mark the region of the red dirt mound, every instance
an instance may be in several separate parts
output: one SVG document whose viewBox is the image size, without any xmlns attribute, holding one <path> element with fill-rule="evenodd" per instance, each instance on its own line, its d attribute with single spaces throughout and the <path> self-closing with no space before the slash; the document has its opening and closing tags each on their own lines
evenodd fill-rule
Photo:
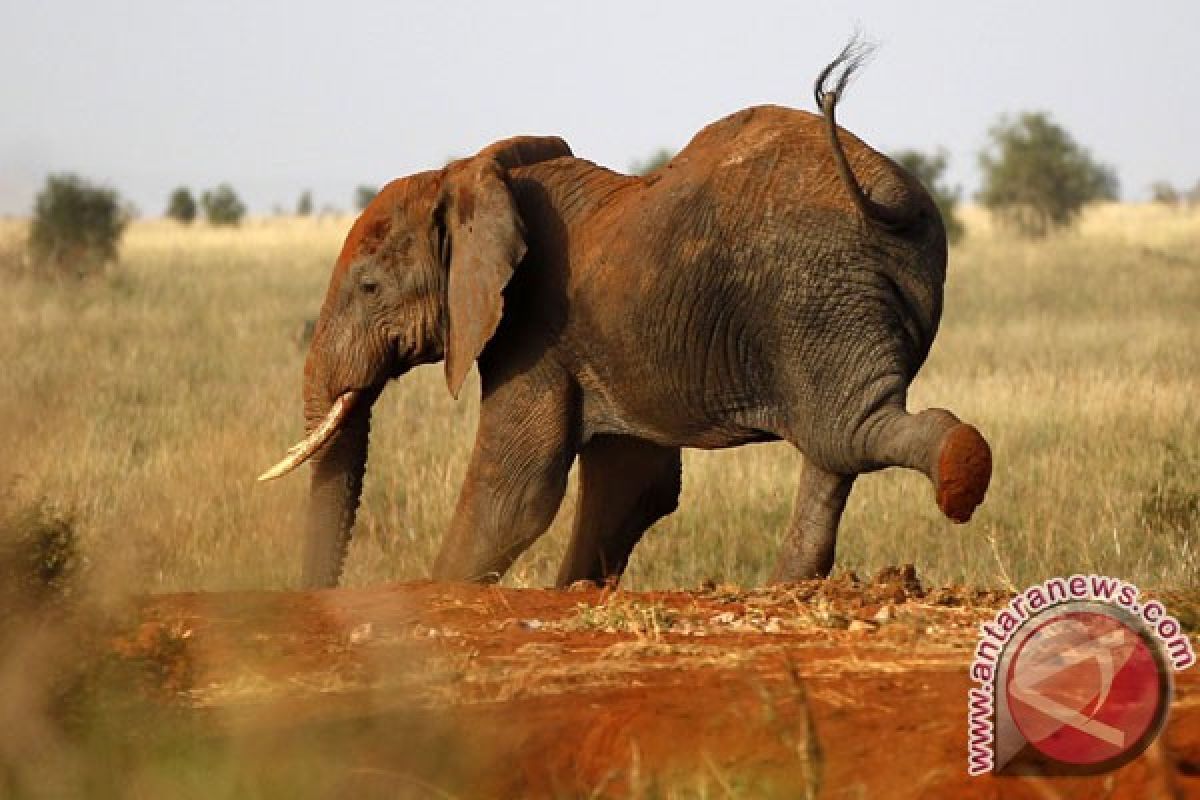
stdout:
<svg viewBox="0 0 1200 800">
<path fill-rule="evenodd" d="M 923 592 L 910 571 L 890 570 L 866 585 L 849 578 L 760 591 L 713 585 L 697 592 L 635 593 L 586 588 L 575 591 L 518 590 L 423 583 L 312 593 L 197 594 L 154 597 L 140 603 L 138 623 L 115 641 L 120 658 L 155 663 L 157 702 L 181 709 L 262 769 L 294 769 L 301 760 L 312 770 L 311 794 L 322 797 L 692 797 L 1200 797 L 1200 686 L 1191 672 L 1179 676 L 1169 727 L 1151 751 L 1113 774 L 1088 778 L 969 778 L 965 773 L 967 670 L 979 625 L 1007 598 L 1004 594 L 947 589 Z"/>
</svg>

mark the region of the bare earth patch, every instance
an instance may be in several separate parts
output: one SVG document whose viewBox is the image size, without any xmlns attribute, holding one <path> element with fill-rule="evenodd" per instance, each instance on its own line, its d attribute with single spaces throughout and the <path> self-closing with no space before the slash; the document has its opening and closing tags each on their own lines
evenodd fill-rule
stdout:
<svg viewBox="0 0 1200 800">
<path fill-rule="evenodd" d="M 308 769 L 305 790 L 315 797 L 1014 797 L 1200 797 L 1200 684 L 1193 671 L 1177 676 L 1175 701 L 1165 734 L 1150 752 L 1112 775 L 1089 778 L 968 778 L 965 772 L 967 669 L 979 625 L 1007 595 L 951 588 L 926 592 L 901 570 L 889 570 L 868 584 L 847 578 L 762 591 L 715 585 L 696 592 L 627 593 L 591 588 L 562 592 L 416 583 L 314 593 L 179 594 L 144 599 L 134 624 L 113 642 L 122 659 L 156 664 L 149 689 L 158 703 L 177 709 L 258 771 Z"/>
</svg>

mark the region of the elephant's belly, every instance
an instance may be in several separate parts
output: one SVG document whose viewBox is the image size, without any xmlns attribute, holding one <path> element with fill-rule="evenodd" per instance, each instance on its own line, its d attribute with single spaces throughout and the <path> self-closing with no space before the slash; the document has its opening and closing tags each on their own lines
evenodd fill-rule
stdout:
<svg viewBox="0 0 1200 800">
<path fill-rule="evenodd" d="M 762 408 L 706 409 L 692 409 L 679 398 L 660 397 L 647 402 L 644 397 L 634 401 L 599 392 L 585 392 L 583 404 L 582 437 L 584 442 L 598 434 L 628 435 L 663 446 L 705 449 L 719 449 L 760 442 L 776 441 L 784 437 L 779 423 L 780 415 Z"/>
</svg>

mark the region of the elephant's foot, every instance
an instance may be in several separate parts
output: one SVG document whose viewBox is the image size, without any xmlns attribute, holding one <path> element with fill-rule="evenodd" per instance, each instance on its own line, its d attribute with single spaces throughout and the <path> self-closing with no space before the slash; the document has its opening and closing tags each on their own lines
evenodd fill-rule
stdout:
<svg viewBox="0 0 1200 800">
<path fill-rule="evenodd" d="M 811 462 L 806 462 L 802 470 L 789 531 L 785 538 L 771 582 L 779 585 L 828 576 L 834 565 L 837 531 L 855 476 L 835 474 L 821 469 Z"/>
<path fill-rule="evenodd" d="M 938 450 L 935 485 L 937 503 L 945 515 L 956 523 L 966 523 L 984 498 L 990 481 L 992 467 L 992 457 L 989 445 L 976 428 L 966 423 L 960 423 L 948 431 L 943 437 Z"/>
</svg>

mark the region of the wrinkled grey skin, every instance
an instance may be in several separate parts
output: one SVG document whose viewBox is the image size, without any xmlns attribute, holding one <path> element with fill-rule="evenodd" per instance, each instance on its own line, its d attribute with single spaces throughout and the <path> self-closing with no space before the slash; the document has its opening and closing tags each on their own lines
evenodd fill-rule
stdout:
<svg viewBox="0 0 1200 800">
<path fill-rule="evenodd" d="M 496 580 L 548 526 L 560 504 L 571 464 L 580 461 L 581 496 L 571 541 L 557 583 L 618 578 L 645 529 L 676 508 L 681 479 L 680 447 L 718 448 L 783 439 L 804 455 L 794 516 L 774 577 L 782 582 L 827 574 L 832 567 L 838 522 L 855 476 L 892 465 L 915 469 L 930 477 L 946 515 L 963 522 L 981 499 L 991 468 L 985 442 L 948 411 L 906 412 L 906 391 L 930 349 L 941 314 L 947 249 L 941 218 L 925 190 L 899 167 L 843 130 L 832 141 L 834 92 L 820 97 L 827 117 L 771 106 L 747 109 L 708 126 L 666 166 L 645 178 L 622 175 L 574 157 L 560 139 L 524 137 L 495 144 L 475 157 L 389 184 L 351 231 L 330 285 L 306 363 L 306 416 L 311 430 L 341 393 L 358 389 L 366 394 L 336 438 L 315 457 L 304 581 L 309 587 L 337 584 L 358 503 L 367 455 L 370 404 L 387 381 L 417 364 L 446 359 L 447 381 L 455 395 L 476 358 L 483 392 L 477 439 L 455 513 L 432 573 L 438 579 Z"/>
</svg>

